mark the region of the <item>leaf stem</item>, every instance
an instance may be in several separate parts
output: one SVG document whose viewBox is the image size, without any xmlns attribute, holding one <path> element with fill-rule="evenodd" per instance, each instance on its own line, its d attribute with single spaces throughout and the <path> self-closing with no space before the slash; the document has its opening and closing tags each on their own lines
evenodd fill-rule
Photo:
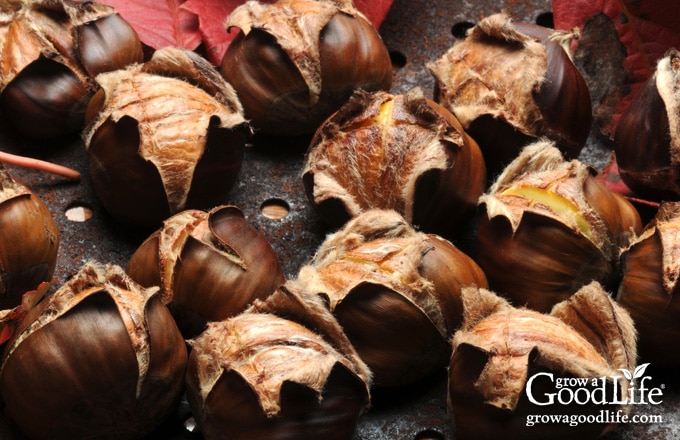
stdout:
<svg viewBox="0 0 680 440">
<path fill-rule="evenodd" d="M 67 167 L 41 160 L 12 154 L 0 151 L 0 162 L 6 163 L 26 168 L 38 170 L 47 172 L 65 177 L 71 180 L 77 181 L 80 180 L 80 173 L 77 171 Z"/>
</svg>

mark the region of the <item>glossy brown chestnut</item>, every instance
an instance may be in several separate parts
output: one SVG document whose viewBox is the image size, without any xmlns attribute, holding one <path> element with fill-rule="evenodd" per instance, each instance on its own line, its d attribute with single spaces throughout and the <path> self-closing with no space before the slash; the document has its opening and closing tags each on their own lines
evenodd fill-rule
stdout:
<svg viewBox="0 0 680 440">
<path fill-rule="evenodd" d="M 448 407 L 455 439 L 493 440 L 505 438 L 534 440 L 551 439 L 569 440 L 576 438 L 593 440 L 614 427 L 615 422 L 599 421 L 595 417 L 609 411 L 623 415 L 631 411 L 631 399 L 623 399 L 632 384 L 622 373 L 636 373 L 636 335 L 632 319 L 625 310 L 614 302 L 598 283 L 594 282 L 583 287 L 569 299 L 557 304 L 549 314 L 514 307 L 490 291 L 471 287 L 463 289 L 462 298 L 465 310 L 465 322 L 453 339 L 453 354 L 450 361 L 448 388 Z M 565 420 L 594 420 L 572 426 L 568 423 L 541 423 L 542 418 L 557 415 Z M 579 386 L 561 385 L 569 380 L 576 378 Z M 595 397 L 591 399 L 585 397 L 586 393 Z"/>
<path fill-rule="evenodd" d="M 568 160 L 576 158 L 584 146 L 592 123 L 592 111 L 589 91 L 585 81 L 559 42 L 566 36 L 537 25 L 514 22 L 508 15 L 500 13 L 486 17 L 470 30 L 466 38 L 457 42 L 441 57 L 427 66 L 435 79 L 435 100 L 450 110 L 461 122 L 464 128 L 478 143 L 484 155 L 490 178 L 494 177 L 518 154 L 522 147 L 542 137 L 553 140 Z"/>
<path fill-rule="evenodd" d="M 313 133 L 320 124 L 346 101 L 355 89 L 374 90 L 389 90 L 392 82 L 392 67 L 389 54 L 378 32 L 350 2 L 298 0 L 280 0 L 271 4 L 249 1 L 233 10 L 226 22 L 227 29 L 236 28 L 240 30 L 225 53 L 220 68 L 222 75 L 234 86 L 244 107 L 246 116 L 257 130 L 274 135 L 297 135 Z"/>
<path fill-rule="evenodd" d="M 121 70 L 100 74 L 97 78 L 102 89 L 92 98 L 87 112 L 88 126 L 83 136 L 89 157 L 89 171 L 96 194 L 104 207 L 116 220 L 132 225 L 157 228 L 164 219 L 185 209 L 201 209 L 216 206 L 230 192 L 242 164 L 245 145 L 251 134 L 251 129 L 243 116 L 241 105 L 232 88 L 208 61 L 189 51 L 168 47 L 156 51 L 150 61 Z"/>
<path fill-rule="evenodd" d="M 176 410 L 183 392 L 187 358 L 185 343 L 168 310 L 157 295 L 158 288 L 144 289 L 126 276 L 120 267 L 89 262 L 71 279 L 28 312 L 5 347 L 0 373 L 0 388 L 7 416 L 31 439 L 66 439 L 87 438 L 110 439 L 138 439 L 154 430 Z"/>
<path fill-rule="evenodd" d="M 404 95 L 393 95 L 383 91 L 373 92 L 358 91 L 330 118 L 321 125 L 310 143 L 303 172 L 303 181 L 309 201 L 326 223 L 337 228 L 351 218 L 368 209 L 392 209 L 423 231 L 453 239 L 476 211 L 477 201 L 486 189 L 486 168 L 480 149 L 474 140 L 464 132 L 460 124 L 450 112 L 423 95 L 421 89 L 414 89 Z"/>
<path fill-rule="evenodd" d="M 639 334 L 638 350 L 641 362 L 649 362 L 656 366 L 675 368 L 680 367 L 680 351 L 676 349 L 680 336 L 680 327 L 677 322 L 680 317 L 680 298 L 678 282 L 680 275 L 680 263 L 678 259 L 680 252 L 680 244 L 677 239 L 680 234 L 680 202 L 666 202 L 661 204 L 656 216 L 622 254 L 622 268 L 623 276 L 616 299 L 632 316 Z"/>
<path fill-rule="evenodd" d="M 499 177 L 487 194 L 481 197 L 475 259 L 484 271 L 493 290 L 511 300 L 513 304 L 547 312 L 558 302 L 565 300 L 582 286 L 596 279 L 608 290 L 615 289 L 620 279 L 619 254 L 642 228 L 640 215 L 629 201 L 607 188 L 595 175 L 592 169 L 578 160 L 566 161 L 552 142 L 538 142 L 525 148 Z"/>
<path fill-rule="evenodd" d="M 0 309 L 10 309 L 19 305 L 23 294 L 30 290 L 36 289 L 41 282 L 50 282 L 55 270 L 60 240 L 59 230 L 47 206 L 28 188 L 15 181 L 4 166 L 0 163 Z"/>
<path fill-rule="evenodd" d="M 285 439 L 308 440 L 321 438 L 337 440 L 348 440 L 352 438 L 360 416 L 369 404 L 370 372 L 345 340 L 342 331 L 316 296 L 281 291 L 258 305 L 268 312 L 257 311 L 258 307 L 224 321 L 210 323 L 205 331 L 190 342 L 192 348 L 186 376 L 188 398 L 194 415 L 206 439 L 262 439 L 281 440 Z M 315 332 L 291 317 L 295 315 L 315 324 Z M 274 304 L 265 304 L 274 299 Z"/>
<path fill-rule="evenodd" d="M 680 83 L 680 51 L 672 49 L 658 62 L 655 72 L 645 83 L 622 113 L 617 124 L 614 136 L 614 149 L 621 179 L 638 196 L 653 201 L 680 200 L 680 99 L 678 87 Z"/>
<path fill-rule="evenodd" d="M 240 313 L 255 299 L 263 299 L 273 293 L 285 280 L 276 254 L 263 234 L 249 223 L 236 206 L 220 206 L 209 211 L 189 210 L 177 214 L 164 221 L 163 227 L 153 233 L 142 243 L 129 260 L 126 273 L 145 287 L 160 286 L 161 296 L 172 312 L 181 331 L 186 338 L 195 336 L 203 330 L 207 321 L 219 321 Z"/>
<path fill-rule="evenodd" d="M 118 69 L 143 60 L 142 45 L 134 29 L 111 7 L 92 1 L 61 1 L 35 0 L 26 2 L 14 2 L 16 10 L 8 11 L 0 18 L 0 51 L 2 55 L 0 66 L 0 104 L 5 119 L 21 134 L 37 138 L 51 138 L 79 131 L 83 128 L 85 111 L 90 98 L 97 88 L 94 78 L 99 73 Z"/>
<path fill-rule="evenodd" d="M 381 210 L 369 210 L 352 219 L 339 231 L 327 237 L 309 263 L 301 268 L 297 280 L 305 290 L 322 296 L 361 358 L 372 371 L 375 387 L 388 387 L 406 385 L 423 378 L 444 367 L 450 355 L 449 338 L 461 323 L 462 315 L 461 288 L 470 285 L 486 287 L 486 278 L 475 262 L 450 242 L 438 236 L 417 232 L 395 211 Z"/>
</svg>

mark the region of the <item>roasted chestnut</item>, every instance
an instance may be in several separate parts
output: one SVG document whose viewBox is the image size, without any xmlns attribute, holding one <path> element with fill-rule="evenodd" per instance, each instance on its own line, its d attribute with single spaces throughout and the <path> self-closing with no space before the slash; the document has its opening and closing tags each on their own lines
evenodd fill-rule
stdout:
<svg viewBox="0 0 680 440">
<path fill-rule="evenodd" d="M 576 159 L 584 146 L 592 124 L 592 110 L 589 90 L 584 79 L 559 41 L 564 35 L 538 25 L 513 21 L 507 14 L 499 13 L 484 18 L 471 29 L 463 40 L 457 42 L 441 57 L 427 66 L 435 79 L 434 99 L 451 111 L 460 121 L 465 129 L 478 143 L 484 155 L 490 178 L 494 178 L 519 152 L 521 148 L 539 138 L 552 139 L 567 159 Z"/>
<path fill-rule="evenodd" d="M 373 209 L 360 214 L 335 233 L 328 236 L 317 250 L 313 259 L 300 269 L 297 280 L 305 290 L 322 296 L 361 358 L 368 366 L 373 374 L 373 382 L 376 387 L 394 387 L 413 383 L 444 367 L 450 355 L 449 338 L 461 323 L 462 307 L 459 295 L 462 287 L 472 285 L 483 287 L 487 286 L 485 275 L 473 260 L 448 241 L 436 235 L 417 232 L 395 211 Z"/>
<path fill-rule="evenodd" d="M 341 330 L 317 297 L 289 292 L 284 289 L 264 301 L 256 301 L 256 307 L 223 321 L 210 323 L 203 333 L 191 341 L 191 352 L 186 376 L 187 394 L 192 411 L 206 440 L 225 439 L 289 439 L 304 440 L 319 439 L 347 440 L 352 439 L 360 416 L 369 406 L 370 372 L 346 341 Z M 308 327 L 298 322 L 295 316 L 318 325 Z M 267 304 L 273 298 L 274 304 Z"/>
<path fill-rule="evenodd" d="M 300 135 L 313 133 L 320 124 L 343 104 L 356 89 L 372 90 L 389 90 L 392 83 L 392 68 L 390 56 L 378 32 L 364 16 L 350 2 L 302 0 L 280 0 L 270 4 L 250 0 L 233 10 L 226 20 L 227 29 L 238 28 L 239 32 L 229 46 L 223 58 L 220 69 L 223 76 L 234 86 L 243 105 L 246 116 L 260 132 L 277 135 Z"/>
<path fill-rule="evenodd" d="M 181 331 L 186 338 L 195 336 L 203 330 L 207 321 L 219 321 L 240 313 L 255 299 L 263 299 L 273 293 L 285 280 L 276 254 L 263 234 L 249 223 L 236 206 L 219 206 L 207 212 L 196 210 L 186 210 L 167 219 L 161 228 L 150 235 L 138 248 L 129 260 L 126 272 L 135 280 L 146 287 L 160 286 L 160 295 L 171 310 Z"/>
<path fill-rule="evenodd" d="M 89 171 L 95 192 L 105 209 L 119 222 L 156 229 L 168 217 L 185 209 L 201 209 L 214 207 L 226 196 L 235 182 L 243 160 L 245 145 L 251 134 L 251 128 L 244 118 L 241 105 L 233 89 L 206 60 L 190 51 L 169 47 L 156 51 L 150 61 L 121 70 L 101 74 L 96 78 L 102 89 L 93 97 L 88 108 L 88 126 L 83 136 L 89 157 Z"/>
<path fill-rule="evenodd" d="M 655 72 L 644 84 L 620 116 L 614 134 L 614 151 L 621 179 L 637 196 L 653 201 L 680 200 L 680 115 L 678 111 L 680 104 L 680 94 L 677 89 L 680 84 L 680 51 L 671 48 L 657 64 Z"/>
<path fill-rule="evenodd" d="M 51 138 L 76 132 L 83 129 L 85 112 L 89 99 L 98 88 L 94 78 L 97 74 L 118 69 L 143 60 L 142 45 L 134 29 L 111 7 L 92 1 L 70 1 L 33 0 L 18 2 L 6 2 L 3 16 L 0 20 L 0 49 L 4 57 L 0 68 L 0 105 L 5 119 L 21 134 L 37 138 Z"/>
<path fill-rule="evenodd" d="M 13 308 L 19 305 L 23 294 L 38 287 L 39 283 L 51 281 L 56 266 L 60 237 L 59 230 L 47 206 L 30 189 L 14 180 L 5 167 L 0 163 L 0 310 Z"/>
<path fill-rule="evenodd" d="M 144 289 L 127 277 L 120 267 L 89 262 L 72 278 L 28 312 L 5 347 L 0 372 L 0 390 L 4 404 L 4 412 L 24 434 L 33 439 L 139 439 L 153 431 L 175 411 L 183 394 L 187 357 L 185 342 L 166 306 L 161 303 L 157 288 Z"/>
<path fill-rule="evenodd" d="M 383 91 L 373 92 L 358 91 L 333 116 L 323 123 L 314 136 L 309 147 L 303 172 L 303 181 L 309 201 L 325 221 L 333 227 L 339 227 L 351 218 L 368 209 L 394 209 L 408 221 L 423 231 L 453 239 L 475 213 L 478 199 L 486 189 L 486 167 L 480 150 L 475 141 L 464 132 L 460 124 L 450 112 L 424 96 L 419 88 L 402 95 L 393 95 Z"/>
<path fill-rule="evenodd" d="M 677 323 L 680 316 L 680 299 L 678 281 L 680 270 L 677 259 L 680 254 L 680 245 L 678 238 L 680 231 L 680 202 L 666 202 L 661 204 L 655 217 L 622 253 L 621 260 L 623 277 L 618 289 L 617 300 L 632 316 L 639 334 L 639 353 L 642 362 L 650 362 L 657 366 L 676 368 L 680 365 L 680 351 L 675 348 L 680 337 L 680 327 Z"/>
<path fill-rule="evenodd" d="M 480 213 L 474 257 L 486 275 L 491 289 L 511 300 L 513 304 L 547 312 L 557 303 L 566 299 L 584 285 L 597 280 L 608 290 L 614 290 L 620 279 L 619 254 L 642 228 L 640 215 L 628 200 L 607 188 L 603 182 L 597 178 L 593 169 L 578 160 L 566 161 L 553 143 L 541 141 L 525 147 L 517 158 L 511 162 L 487 193 L 480 198 Z"/>
<path fill-rule="evenodd" d="M 570 298 L 557 304 L 549 314 L 513 307 L 491 291 L 470 287 L 463 289 L 462 298 L 465 310 L 465 320 L 462 328 L 454 335 L 448 385 L 448 406 L 456 439 L 575 439 L 595 439 L 615 426 L 614 418 L 602 417 L 602 413 L 627 414 L 634 400 L 640 401 L 640 395 L 630 398 L 628 392 L 635 385 L 630 378 L 639 371 L 636 367 L 636 335 L 632 319 L 624 309 L 616 304 L 597 282 L 593 282 L 583 287 Z M 561 418 L 559 423 L 540 423 L 551 416 Z"/>
</svg>

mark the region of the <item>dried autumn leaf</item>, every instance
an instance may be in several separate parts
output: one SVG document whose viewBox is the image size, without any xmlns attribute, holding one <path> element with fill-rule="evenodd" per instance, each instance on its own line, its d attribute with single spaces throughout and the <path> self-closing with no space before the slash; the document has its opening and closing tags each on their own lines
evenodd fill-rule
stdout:
<svg viewBox="0 0 680 440">
<path fill-rule="evenodd" d="M 197 49 L 202 43 L 208 59 L 215 64 L 219 64 L 225 51 L 237 32 L 227 33 L 223 24 L 233 9 L 246 2 L 242 0 L 172 0 L 168 1 L 154 0 L 102 0 L 102 3 L 112 6 L 133 26 L 145 44 L 154 49 L 170 45 L 192 50 Z M 356 0 L 355 5 L 377 29 L 385 17 L 393 0 Z M 265 0 L 264 3 L 273 3 L 275 0 Z"/>
<path fill-rule="evenodd" d="M 570 30 L 578 26 L 583 37 L 575 43 L 575 61 L 589 84 L 593 97 L 595 121 L 601 133 L 607 136 L 612 136 L 621 111 L 625 108 L 647 78 L 654 72 L 657 62 L 670 47 L 680 47 L 680 3 L 657 0 L 641 2 L 633 0 L 553 0 L 553 16 L 556 29 Z"/>
</svg>

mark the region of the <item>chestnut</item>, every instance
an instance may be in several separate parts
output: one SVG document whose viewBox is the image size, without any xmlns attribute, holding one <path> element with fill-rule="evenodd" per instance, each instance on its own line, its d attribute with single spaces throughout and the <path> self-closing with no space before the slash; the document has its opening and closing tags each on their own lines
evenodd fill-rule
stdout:
<svg viewBox="0 0 680 440">
<path fill-rule="evenodd" d="M 118 69 L 143 60 L 142 45 L 134 29 L 111 7 L 92 1 L 64 1 L 34 0 L 26 2 L 10 2 L 4 18 L 0 22 L 0 49 L 3 55 L 3 61 L 0 70 L 0 107 L 10 125 L 23 135 L 36 138 L 52 138 L 82 131 L 87 103 L 97 88 L 94 78 L 97 74 Z"/>
<path fill-rule="evenodd" d="M 346 101 L 356 89 L 373 90 L 389 90 L 392 83 L 392 68 L 390 56 L 378 32 L 364 16 L 351 3 L 326 0 L 280 0 L 270 4 L 256 1 L 248 1 L 234 9 L 226 21 L 227 30 L 238 28 L 239 32 L 227 49 L 220 66 L 221 73 L 235 88 L 242 103 L 247 117 L 259 132 L 276 135 L 301 135 L 313 133 L 320 124 Z"/>
<path fill-rule="evenodd" d="M 183 211 L 165 220 L 162 227 L 151 234 L 135 251 L 128 262 L 127 273 L 145 287 L 160 286 L 160 295 L 171 311 L 185 338 L 193 337 L 202 331 L 208 321 L 219 321 L 240 313 L 255 299 L 263 299 L 273 293 L 285 280 L 276 254 L 263 234 L 248 222 L 239 208 L 223 204 L 209 211 L 191 210 Z"/>
<path fill-rule="evenodd" d="M 449 338 L 462 322 L 461 288 L 470 285 L 487 287 L 485 275 L 474 261 L 450 242 L 436 235 L 417 232 L 395 211 L 373 209 L 358 215 L 338 231 L 328 236 L 318 249 L 310 262 L 301 268 L 296 280 L 304 290 L 321 296 L 362 359 L 372 371 L 374 387 L 396 387 L 413 383 L 443 369 L 450 355 Z"/>
<path fill-rule="evenodd" d="M 28 188 L 14 180 L 6 168 L 0 163 L 0 310 L 13 308 L 19 305 L 23 294 L 38 287 L 41 283 L 51 281 L 56 266 L 60 237 L 59 230 L 49 210 L 42 200 Z"/>
<path fill-rule="evenodd" d="M 513 304 L 547 312 L 557 303 L 566 299 L 584 285 L 596 279 L 607 290 L 615 289 L 620 279 L 619 254 L 642 229 L 641 217 L 633 205 L 626 199 L 608 188 L 597 177 L 594 170 L 578 160 L 566 161 L 553 142 L 541 141 L 525 147 L 517 158 L 509 164 L 487 193 L 480 198 L 480 213 L 474 255 L 476 261 L 485 273 L 491 289 L 511 300 Z"/>
<path fill-rule="evenodd" d="M 660 205 L 656 215 L 639 236 L 635 237 L 621 255 L 622 277 L 616 297 L 618 303 L 628 311 L 634 320 L 639 336 L 638 347 L 641 361 L 672 368 L 680 367 L 680 352 L 675 348 L 680 337 L 680 328 L 677 323 L 680 316 L 680 299 L 678 281 L 680 270 L 677 260 L 680 250 L 678 239 L 680 232 L 680 202 L 665 202 Z"/>
<path fill-rule="evenodd" d="M 371 92 L 360 90 L 319 128 L 310 143 L 303 172 L 303 181 L 308 198 L 315 209 L 328 224 L 336 228 L 360 213 L 369 209 L 394 209 L 408 221 L 423 231 L 453 239 L 475 213 L 478 199 L 486 189 L 486 167 L 479 147 L 450 112 L 424 96 L 421 90 L 416 88 L 404 94 L 394 95 L 383 91 Z"/>
<path fill-rule="evenodd" d="M 5 346 L 0 371 L 0 390 L 4 404 L 4 412 L 27 437 L 34 439 L 67 439 L 86 438 L 109 439 L 138 439 L 152 432 L 176 410 L 183 393 L 187 358 L 186 345 L 166 306 L 161 302 L 157 288 L 144 289 L 126 276 L 122 268 L 91 261 L 85 264 L 78 273 L 27 313 Z"/>
<path fill-rule="evenodd" d="M 287 284 L 267 299 L 257 301 L 251 309 L 222 321 L 209 323 L 205 331 L 190 341 L 191 349 L 186 376 L 187 394 L 193 414 L 206 440 L 231 439 L 311 440 L 321 438 L 336 440 L 352 440 L 359 419 L 370 403 L 370 371 L 356 355 L 338 325 L 318 298 L 301 291 L 293 284 Z"/>
<path fill-rule="evenodd" d="M 521 439 L 595 439 L 613 428 L 615 424 L 595 419 L 605 410 L 627 415 L 631 409 L 632 399 L 625 398 L 632 384 L 621 372 L 636 373 L 636 332 L 631 318 L 596 281 L 584 286 L 570 298 L 557 304 L 549 314 L 512 306 L 504 299 L 485 289 L 469 287 L 463 289 L 464 325 L 453 337 L 453 353 L 450 361 L 448 385 L 448 407 L 455 439 L 493 440 L 502 438 Z M 597 420 L 572 426 L 567 423 L 533 423 L 538 416 L 558 415 L 564 420 Z M 563 385 L 571 380 L 576 379 L 577 386 Z"/>
<path fill-rule="evenodd" d="M 540 138 L 552 139 L 567 159 L 576 159 L 586 143 L 592 123 L 592 111 L 590 95 L 586 82 L 559 41 L 565 38 L 563 34 L 538 25 L 513 21 L 506 13 L 499 13 L 484 18 L 471 29 L 463 40 L 456 42 L 442 57 L 426 65 L 435 79 L 434 99 L 451 111 L 460 121 L 465 129 L 478 143 L 484 155 L 490 178 L 494 178 L 519 152 L 526 145 Z"/>
<path fill-rule="evenodd" d="M 637 196 L 653 201 L 680 200 L 680 115 L 677 110 L 680 105 L 680 95 L 677 88 L 680 83 L 680 52 L 676 49 L 670 49 L 658 62 L 654 74 L 644 83 L 628 106 L 624 109 L 617 123 L 613 138 L 615 155 L 621 179 Z"/>
<path fill-rule="evenodd" d="M 206 60 L 192 52 L 167 46 L 155 52 L 150 61 L 120 70 L 100 74 L 96 77 L 101 87 L 88 106 L 88 126 L 82 137 L 89 155 L 89 171 L 95 192 L 104 207 L 115 220 L 131 225 L 149 228 L 158 228 L 164 219 L 185 209 L 201 209 L 216 206 L 231 190 L 242 164 L 245 146 L 253 131 L 244 118 L 241 105 L 233 89 Z"/>
</svg>

